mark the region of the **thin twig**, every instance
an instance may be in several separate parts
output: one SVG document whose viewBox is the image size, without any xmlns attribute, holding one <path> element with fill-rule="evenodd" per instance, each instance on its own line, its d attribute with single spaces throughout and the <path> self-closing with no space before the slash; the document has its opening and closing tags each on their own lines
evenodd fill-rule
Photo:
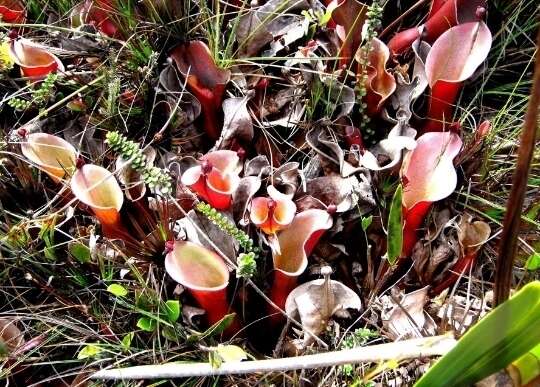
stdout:
<svg viewBox="0 0 540 387">
<path fill-rule="evenodd" d="M 148 365 L 97 371 L 90 377 L 94 379 L 107 379 L 111 380 L 128 379 L 147 379 L 212 376 L 221 375 L 246 374 L 260 372 L 278 372 L 292 370 L 327 367 L 348 364 L 356 364 L 366 362 L 375 362 L 389 360 L 399 360 L 443 355 L 449 352 L 456 344 L 456 340 L 450 335 L 437 336 L 376 345 L 295 357 L 239 362 L 225 362 L 218 368 L 214 368 L 210 363 L 169 363 L 158 365 Z"/>
<path fill-rule="evenodd" d="M 496 264 L 495 284 L 494 293 L 495 304 L 498 305 L 508 299 L 511 287 L 513 266 L 516 253 L 518 236 L 520 229 L 522 208 L 526 192 L 530 166 L 534 151 L 538 125 L 537 120 L 540 102 L 540 28 L 537 37 L 535 66 L 532 87 L 523 127 L 518 154 L 518 158 L 513 178 L 513 182 L 507 204 L 499 248 L 499 255 Z"/>
</svg>

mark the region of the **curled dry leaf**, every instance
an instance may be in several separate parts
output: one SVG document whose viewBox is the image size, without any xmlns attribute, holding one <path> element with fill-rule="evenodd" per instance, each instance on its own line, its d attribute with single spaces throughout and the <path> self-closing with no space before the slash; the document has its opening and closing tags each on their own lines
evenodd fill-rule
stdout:
<svg viewBox="0 0 540 387">
<path fill-rule="evenodd" d="M 20 1 L 16 0 L 0 0 L 0 15 L 3 22 L 8 23 L 16 23 L 21 24 L 25 23 L 26 19 L 26 13 L 24 5 Z"/>
<path fill-rule="evenodd" d="M 446 1 L 434 1 L 427 20 L 425 25 L 408 29 L 400 32 L 393 37 L 388 44 L 389 47 L 394 54 L 400 54 L 407 50 L 413 42 L 422 36 L 422 40 L 432 43 L 446 31 L 450 28 L 457 25 L 478 20 L 477 10 L 480 6 L 484 11 L 487 6 L 487 0 L 450 0 Z"/>
<path fill-rule="evenodd" d="M 458 239 L 461 249 L 461 254 L 464 256 L 476 255 L 481 247 L 487 242 L 491 233 L 491 228 L 486 222 L 480 221 L 473 221 L 473 216 L 467 213 L 465 213 L 462 218 L 458 228 Z"/>
<path fill-rule="evenodd" d="M 403 198 L 404 215 L 403 248 L 404 255 L 409 256 L 417 239 L 416 233 L 432 203 L 445 198 L 453 192 L 457 184 L 457 175 L 452 161 L 460 151 L 462 144 L 461 138 L 457 134 L 450 132 L 433 132 L 426 133 L 418 138 L 416 148 L 405 156 L 401 169 L 401 175 L 404 189 Z"/>
<path fill-rule="evenodd" d="M 429 85 L 425 69 L 425 63 L 428 55 L 431 49 L 431 45 L 424 41 L 419 38 L 412 44 L 412 48 L 415 56 L 412 79 L 417 79 L 417 83 L 411 98 L 412 102 L 421 95 Z"/>
<path fill-rule="evenodd" d="M 168 64 L 161 72 L 159 77 L 160 91 L 166 95 L 167 102 L 169 106 L 169 111 L 171 111 L 177 103 L 179 107 L 177 114 L 179 125 L 185 127 L 191 124 L 198 118 L 201 113 L 201 104 L 198 99 L 186 90 L 181 83 L 176 69 L 172 64 Z"/>
<path fill-rule="evenodd" d="M 446 209 L 441 211 L 434 211 L 430 218 L 434 221 L 428 225 L 428 230 L 424 238 L 415 245 L 411 256 L 415 270 L 421 284 L 428 285 L 439 282 L 448 274 L 448 270 L 452 267 L 459 257 L 459 246 L 456 233 L 455 220 L 449 216 L 449 210 Z"/>
<path fill-rule="evenodd" d="M 213 149 L 230 149 L 235 140 L 245 144 L 251 142 L 254 136 L 254 133 L 252 120 L 247 108 L 247 103 L 254 96 L 254 92 L 242 97 L 237 97 L 224 100 L 222 105 L 224 114 L 224 123 L 220 138 L 217 141 Z"/>
<path fill-rule="evenodd" d="M 21 143 L 21 150 L 22 154 L 39 168 L 48 174 L 51 178 L 57 182 L 61 180 L 65 177 L 66 173 L 70 174 L 74 172 L 76 163 L 77 153 L 76 149 L 69 143 L 60 137 L 44 133 L 32 133 L 24 137 L 25 141 Z"/>
<path fill-rule="evenodd" d="M 466 297 L 457 295 L 453 295 L 445 298 L 443 304 L 437 303 L 432 306 L 438 316 L 446 326 L 455 331 L 457 335 L 462 335 L 470 327 L 489 312 L 491 308 L 487 305 L 492 302 L 493 292 L 487 292 L 485 298 L 481 299 L 475 298 L 471 301 L 471 294 Z"/>
<path fill-rule="evenodd" d="M 361 162 L 364 167 L 376 171 L 390 169 L 396 166 L 401 162 L 404 150 L 413 150 L 416 146 L 415 138 L 417 131 L 401 121 L 396 124 L 389 133 L 387 138 L 381 141 L 374 147 L 368 151 L 366 150 L 361 156 Z"/>
<path fill-rule="evenodd" d="M 223 231 L 214 223 L 205 216 L 198 213 L 194 210 L 190 210 L 185 217 L 177 221 L 175 229 L 181 235 L 188 241 L 212 250 L 214 245 L 224 254 L 228 257 L 236 257 L 238 252 L 238 242 L 231 236 Z M 230 214 L 225 213 L 220 213 L 231 221 Z M 203 234 L 198 231 L 198 229 L 202 230 Z M 212 245 L 209 240 L 213 243 Z"/>
<path fill-rule="evenodd" d="M 250 10 L 248 13 L 241 17 L 236 30 L 236 36 L 239 46 L 238 50 L 240 55 L 246 57 L 255 56 L 266 45 L 271 42 L 276 38 L 287 34 L 291 31 L 295 31 L 302 23 L 304 18 L 300 16 L 291 14 L 295 11 L 306 10 L 312 7 L 308 1 L 302 0 L 270 0 L 263 5 L 255 10 Z M 304 35 L 292 34 L 289 38 L 289 40 L 295 37 L 299 38 Z"/>
<path fill-rule="evenodd" d="M 272 173 L 272 177 L 273 183 L 275 187 L 279 188 L 280 191 L 285 193 L 285 194 L 294 196 L 303 177 L 299 168 L 299 163 L 295 162 L 287 162 L 279 167 Z"/>
<path fill-rule="evenodd" d="M 327 8 L 332 10 L 332 18 L 336 25 L 336 31 L 338 36 L 342 43 L 339 53 L 341 65 L 348 65 L 360 45 L 362 41 L 362 31 L 367 15 L 368 7 L 364 4 L 356 0 L 334 0 L 329 2 Z"/>
<path fill-rule="evenodd" d="M 19 348 L 24 345 L 25 342 L 23 333 L 19 329 L 15 324 L 16 320 L 9 318 L 0 318 L 0 357 L 7 355 L 14 352 Z"/>
<path fill-rule="evenodd" d="M 62 62 L 45 47 L 23 38 L 18 38 L 10 41 L 10 56 L 14 63 L 20 67 L 21 73 L 24 77 L 28 77 L 32 79 L 44 79 L 49 73 L 56 72 L 64 72 L 65 70 Z"/>
<path fill-rule="evenodd" d="M 360 182 L 356 176 L 351 176 L 344 178 L 338 175 L 330 175 L 307 180 L 306 188 L 306 194 L 322 202 L 325 206 L 336 205 L 336 212 L 345 212 L 357 208 L 360 203 L 363 207 L 367 206 L 371 207 L 375 206 L 375 202 L 369 182 L 362 180 Z"/>
<path fill-rule="evenodd" d="M 243 226 L 249 225 L 249 216 L 247 216 L 248 207 L 254 195 L 259 191 L 263 177 L 269 175 L 271 168 L 267 158 L 261 155 L 245 162 L 244 169 L 244 177 L 241 178 L 237 188 L 233 194 L 233 217 Z"/>
<path fill-rule="evenodd" d="M 221 130 L 218 118 L 221 114 L 221 106 L 226 85 L 230 78 L 230 70 L 222 69 L 217 67 L 206 44 L 200 41 L 193 41 L 176 46 L 171 52 L 170 55 L 173 59 L 179 71 L 186 79 L 188 88 L 197 98 L 201 104 L 204 121 L 204 129 L 210 139 L 218 140 Z"/>
<path fill-rule="evenodd" d="M 343 84 L 330 77 L 323 76 L 322 74 L 319 74 L 321 80 L 329 89 L 329 98 L 333 105 L 332 118 L 336 120 L 340 118 L 349 116 L 352 112 L 356 102 L 354 90 L 350 87 Z"/>
<path fill-rule="evenodd" d="M 382 313 L 381 317 L 383 321 L 383 325 L 387 331 L 389 338 L 393 340 L 404 339 L 415 337 L 422 337 L 426 335 L 422 332 L 434 330 L 435 324 L 429 316 L 424 310 L 424 306 L 428 303 L 429 299 L 428 293 L 429 285 L 410 293 L 404 294 L 399 301 L 393 301 L 388 295 L 382 303 L 387 303 L 391 310 Z"/>
<path fill-rule="evenodd" d="M 455 283 L 461 275 L 465 274 L 474 264 L 479 250 L 487 241 L 491 233 L 491 228 L 486 222 L 480 221 L 473 221 L 472 215 L 465 213 L 461 218 L 458 228 L 458 240 L 460 248 L 460 252 L 459 257 L 452 267 L 444 274 L 446 274 L 440 282 L 436 284 L 433 290 L 433 294 L 438 294 Z"/>
<path fill-rule="evenodd" d="M 396 90 L 396 82 L 394 76 L 386 70 L 386 65 L 390 57 L 390 52 L 387 46 L 377 38 L 373 38 L 371 45 L 371 49 L 368 56 L 367 77 L 366 84 L 367 94 L 365 98 L 368 108 L 368 114 L 373 115 L 379 112 L 387 98 Z M 357 62 L 362 63 L 362 51 L 358 50 L 355 56 Z M 360 75 L 362 70 L 360 68 Z"/>
<path fill-rule="evenodd" d="M 431 88 L 431 92 L 427 117 L 428 121 L 424 131 L 440 131 L 444 129 L 446 123 L 450 122 L 454 104 L 461 87 L 462 82 L 469 78 L 484 61 L 488 55 L 492 42 L 492 36 L 490 30 L 483 21 L 462 24 L 449 29 L 434 43 L 426 59 L 425 68 L 428 81 Z"/>
<path fill-rule="evenodd" d="M 355 167 L 346 161 L 343 150 L 338 144 L 336 139 L 332 137 L 331 131 L 326 128 L 318 126 L 310 130 L 306 135 L 306 143 L 320 156 L 323 161 L 330 161 L 337 167 L 342 177 L 346 177 L 363 170 L 363 167 Z"/>
<path fill-rule="evenodd" d="M 295 285 L 298 276 L 304 272 L 307 266 L 309 256 L 324 232 L 332 227 L 333 222 L 332 218 L 327 211 L 316 209 L 310 209 L 296 215 L 293 221 L 288 228 L 278 233 L 277 240 L 277 249 L 272 252 L 275 272 L 274 280 L 271 293 L 271 299 L 282 309 L 285 305 L 286 298 Z"/>
<path fill-rule="evenodd" d="M 332 316 L 339 313 L 341 318 L 346 313 L 348 309 L 361 310 L 362 306 L 359 296 L 352 290 L 340 282 L 330 279 L 331 267 L 323 267 L 320 271 L 324 273 L 324 278 L 307 282 L 297 287 L 291 292 L 287 298 L 285 306 L 285 310 L 289 316 L 295 318 L 299 316 L 301 324 L 305 330 L 302 344 L 305 347 L 311 344 L 314 340 L 312 334 L 317 335 L 324 331 Z"/>
</svg>

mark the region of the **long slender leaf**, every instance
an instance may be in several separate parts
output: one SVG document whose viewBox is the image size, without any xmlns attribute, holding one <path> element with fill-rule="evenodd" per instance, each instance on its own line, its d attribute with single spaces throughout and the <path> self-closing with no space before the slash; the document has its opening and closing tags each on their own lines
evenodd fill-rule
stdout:
<svg viewBox="0 0 540 387">
<path fill-rule="evenodd" d="M 395 191 L 390 208 L 388 224 L 387 253 L 387 258 L 390 265 L 394 264 L 401 253 L 403 244 L 403 230 L 402 207 L 402 185 L 400 184 Z"/>
<path fill-rule="evenodd" d="M 448 386 L 468 386 L 508 366 L 510 363 L 534 348 L 540 341 L 540 281 L 534 281 L 523 287 L 516 295 L 493 310 L 461 338 L 455 348 L 443 357 L 416 383 L 414 387 Z"/>
</svg>

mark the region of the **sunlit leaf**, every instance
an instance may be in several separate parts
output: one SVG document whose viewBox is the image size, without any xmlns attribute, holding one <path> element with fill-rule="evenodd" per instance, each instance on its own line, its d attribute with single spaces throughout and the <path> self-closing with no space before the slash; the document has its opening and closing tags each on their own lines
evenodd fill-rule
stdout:
<svg viewBox="0 0 540 387">
<path fill-rule="evenodd" d="M 534 348 L 540 341 L 540 330 L 536 328 L 540 325 L 540 281 L 535 281 L 526 285 L 511 298 L 493 310 L 468 331 L 451 351 L 444 356 L 416 383 L 414 387 L 449 386 L 463 386 L 470 385 L 506 367 L 513 361 Z"/>
<path fill-rule="evenodd" d="M 112 284 L 107 287 L 107 291 L 114 295 L 118 297 L 125 297 L 128 293 L 127 289 L 121 285 L 119 284 Z"/>
<path fill-rule="evenodd" d="M 402 205 L 402 193 L 403 191 L 401 183 L 397 188 L 394 194 L 390 208 L 388 224 L 387 253 L 387 258 L 390 265 L 394 264 L 401 253 L 403 244 L 403 228 Z"/>
<path fill-rule="evenodd" d="M 165 303 L 165 311 L 167 315 L 168 320 L 172 323 L 176 322 L 178 319 L 180 315 L 181 310 L 180 303 L 178 300 L 167 300 Z"/>
</svg>

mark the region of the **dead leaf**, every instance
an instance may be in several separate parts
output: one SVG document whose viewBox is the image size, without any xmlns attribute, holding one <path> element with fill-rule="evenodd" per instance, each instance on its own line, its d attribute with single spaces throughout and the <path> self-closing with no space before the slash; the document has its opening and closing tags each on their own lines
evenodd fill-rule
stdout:
<svg viewBox="0 0 540 387">
<path fill-rule="evenodd" d="M 319 200 L 327 206 L 334 205 L 337 207 L 336 212 L 345 212 L 357 207 L 358 204 L 374 206 L 375 202 L 371 190 L 371 186 L 364 182 L 360 182 L 356 176 L 351 176 L 344 178 L 338 175 L 333 175 L 329 176 L 324 176 L 308 180 L 306 187 L 306 194 L 314 198 Z"/>
<path fill-rule="evenodd" d="M 304 329 L 303 342 L 304 347 L 309 345 L 315 340 L 309 332 L 316 335 L 323 332 L 332 316 L 338 314 L 341 316 L 347 316 L 347 309 L 361 310 L 361 301 L 358 295 L 352 290 L 340 282 L 330 279 L 331 267 L 322 267 L 321 272 L 325 278 L 310 281 L 299 286 L 292 291 L 287 298 L 285 306 L 285 310 L 287 314 L 294 317 L 298 315 Z"/>
<path fill-rule="evenodd" d="M 472 221 L 473 217 L 471 214 L 465 213 L 462 218 L 458 228 L 458 239 L 461 249 L 461 254 L 464 256 L 476 255 L 481 247 L 486 243 L 491 233 L 491 228 L 486 222 L 480 221 Z"/>
<path fill-rule="evenodd" d="M 336 139 L 332 137 L 332 132 L 328 129 L 321 126 L 317 126 L 306 133 L 306 143 L 324 160 L 332 162 L 338 170 L 342 177 L 347 177 L 364 169 L 363 167 L 355 167 L 346 161 L 345 158 L 343 149 L 338 144 Z"/>
<path fill-rule="evenodd" d="M 381 314 L 383 325 L 388 332 L 389 339 L 395 340 L 426 336 L 422 332 L 433 330 L 435 325 L 431 318 L 423 309 L 429 300 L 428 296 L 429 286 L 422 288 L 407 294 L 403 294 L 400 301 L 396 302 L 388 296 L 384 296 L 391 307 L 389 312 Z"/>
<path fill-rule="evenodd" d="M 404 150 L 413 150 L 416 146 L 415 136 L 418 132 L 403 121 L 399 121 L 392 129 L 389 133 L 387 138 L 381 141 L 373 148 L 361 155 L 361 162 L 363 166 L 371 170 L 379 171 L 393 168 L 401 162 Z"/>
<path fill-rule="evenodd" d="M 232 142 L 236 139 L 244 143 L 248 143 L 253 140 L 254 134 L 252 120 L 247 108 L 248 101 L 253 97 L 254 92 L 252 91 L 243 97 L 229 98 L 223 101 L 222 107 L 224 114 L 224 124 L 221 134 L 214 147 L 213 150 L 224 149 L 230 149 Z"/>
<path fill-rule="evenodd" d="M 332 118 L 337 119 L 348 116 L 352 113 L 356 100 L 354 91 L 351 87 L 347 86 L 333 78 L 319 74 L 321 81 L 329 88 L 328 98 L 333 107 Z"/>
<path fill-rule="evenodd" d="M 238 248 L 238 242 L 231 236 L 223 231 L 205 216 L 193 210 L 190 210 L 185 218 L 178 220 L 176 224 L 180 231 L 185 236 L 185 240 L 189 241 L 207 248 L 207 249 L 214 250 L 214 248 L 208 240 L 212 241 L 215 246 L 228 257 L 233 258 L 237 256 Z M 220 213 L 232 221 L 232 216 L 228 213 L 222 212 Z M 201 234 L 194 225 L 198 226 L 203 231 L 204 235 Z"/>
<path fill-rule="evenodd" d="M 178 104 L 178 108 L 176 114 L 178 126 L 185 127 L 193 123 L 201 114 L 201 104 L 195 96 L 187 91 L 183 84 L 175 67 L 170 62 L 161 72 L 159 78 L 159 91 L 166 96 L 166 102 L 168 105 L 168 111 L 172 112 L 174 106 Z"/>
<path fill-rule="evenodd" d="M 415 57 L 412 80 L 417 80 L 417 84 L 412 95 L 411 99 L 413 101 L 421 95 L 425 90 L 429 84 L 425 69 L 425 62 L 430 51 L 431 47 L 428 43 L 423 40 L 419 39 L 412 43 L 412 47 Z"/>
<path fill-rule="evenodd" d="M 247 209 L 251 200 L 260 188 L 261 186 L 261 176 L 244 176 L 240 181 L 236 190 L 233 194 L 233 215 L 234 219 L 237 219 L 240 225 L 245 226 L 249 223 L 249 216 L 247 216 Z"/>
<path fill-rule="evenodd" d="M 295 162 L 289 162 L 282 165 L 274 171 L 272 175 L 273 185 L 285 194 L 294 196 L 303 177 L 301 172 L 299 168 L 299 163 Z"/>
<path fill-rule="evenodd" d="M 457 335 L 461 335 L 473 324 L 489 312 L 491 308 L 488 305 L 491 300 L 488 293 L 485 298 L 481 299 L 474 297 L 471 300 L 471 296 L 466 297 L 457 295 L 445 298 L 442 304 L 432 304 L 431 306 L 436 314 L 443 322 L 444 326 L 455 331 Z"/>
<path fill-rule="evenodd" d="M 0 318 L 0 357 L 7 355 L 15 351 L 25 343 L 24 336 L 23 334 L 16 325 L 16 320 L 11 318 Z"/>
<path fill-rule="evenodd" d="M 333 0 L 328 6 L 329 9 L 334 8 L 332 11 L 332 19 L 337 23 L 336 32 L 342 43 L 340 50 L 340 56 L 344 58 L 340 63 L 347 65 L 356 52 L 362 41 L 362 29 L 364 25 L 368 11 L 368 7 L 364 4 L 356 0 Z"/>
<path fill-rule="evenodd" d="M 248 57 L 256 55 L 264 46 L 271 42 L 276 38 L 285 35 L 290 31 L 302 24 L 304 18 L 300 16 L 291 14 L 293 11 L 310 9 L 311 5 L 305 0 L 270 0 L 256 10 L 252 10 L 245 15 L 241 17 L 236 30 L 236 35 L 239 46 L 238 50 L 240 56 Z"/>
</svg>

